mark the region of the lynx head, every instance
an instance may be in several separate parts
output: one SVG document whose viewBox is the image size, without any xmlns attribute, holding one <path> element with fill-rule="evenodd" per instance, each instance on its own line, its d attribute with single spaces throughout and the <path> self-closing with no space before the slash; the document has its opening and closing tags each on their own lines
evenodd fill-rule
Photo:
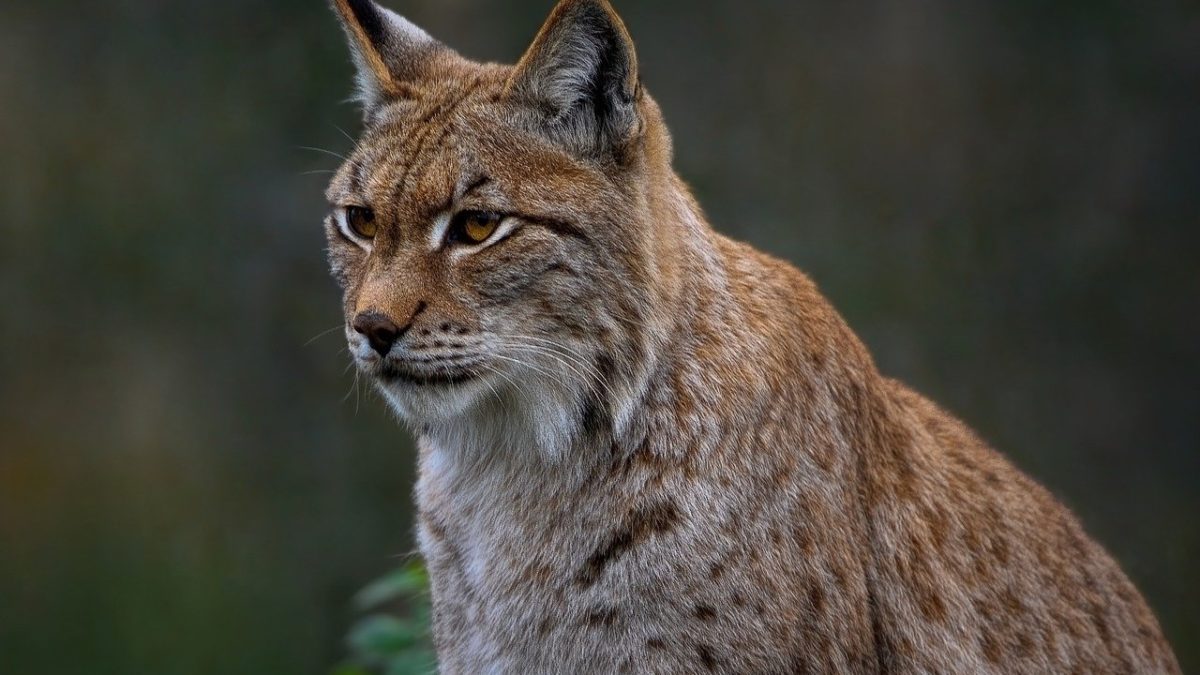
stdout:
<svg viewBox="0 0 1200 675">
<path fill-rule="evenodd" d="M 476 434 L 520 421 L 544 450 L 557 451 L 583 426 L 621 425 L 665 328 L 658 317 L 670 286 L 670 233 L 656 227 L 654 194 L 670 180 L 669 142 L 654 103 L 641 91 L 632 40 L 605 0 L 565 0 L 558 5 L 517 66 L 480 64 L 461 57 L 400 16 L 367 0 L 334 0 L 358 68 L 358 93 L 365 119 L 363 135 L 326 192 L 332 209 L 326 221 L 332 271 L 344 292 L 345 331 L 353 358 L 405 420 L 427 431 Z"/>
</svg>

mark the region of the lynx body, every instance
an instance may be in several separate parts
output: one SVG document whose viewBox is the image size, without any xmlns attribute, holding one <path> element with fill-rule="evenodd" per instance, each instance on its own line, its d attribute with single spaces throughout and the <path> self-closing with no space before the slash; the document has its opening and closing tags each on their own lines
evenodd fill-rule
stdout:
<svg viewBox="0 0 1200 675">
<path fill-rule="evenodd" d="M 936 406 L 878 373 L 867 351 L 807 278 L 792 266 L 715 233 L 672 169 L 670 137 L 653 100 L 641 87 L 631 39 L 610 6 L 601 0 L 563 0 L 517 66 L 481 65 L 464 59 L 405 20 L 367 0 L 335 0 L 358 65 L 366 132 L 328 190 L 331 266 L 343 289 L 347 339 L 356 362 L 420 438 L 419 543 L 431 573 L 439 669 L 446 673 L 1173 673 L 1179 670 L 1152 613 L 1117 565 L 1057 501 Z"/>
</svg>

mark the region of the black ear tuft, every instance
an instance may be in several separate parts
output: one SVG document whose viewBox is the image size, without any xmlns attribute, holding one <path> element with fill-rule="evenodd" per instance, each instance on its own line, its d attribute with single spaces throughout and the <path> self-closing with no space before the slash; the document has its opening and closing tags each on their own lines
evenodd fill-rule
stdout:
<svg viewBox="0 0 1200 675">
<path fill-rule="evenodd" d="M 516 68 L 509 83 L 509 96 L 534 116 L 534 124 L 551 138 L 583 154 L 601 154 L 618 149 L 638 134 L 641 124 L 637 109 L 639 89 L 636 55 L 632 41 L 620 18 L 605 0 L 563 0 L 555 9 Z"/>
<path fill-rule="evenodd" d="M 347 34 L 358 73 L 358 98 L 368 112 L 386 99 L 403 95 L 404 85 L 420 78 L 431 60 L 438 52 L 449 50 L 422 30 L 399 15 L 379 5 L 372 0 L 333 0 L 333 5 Z"/>
</svg>

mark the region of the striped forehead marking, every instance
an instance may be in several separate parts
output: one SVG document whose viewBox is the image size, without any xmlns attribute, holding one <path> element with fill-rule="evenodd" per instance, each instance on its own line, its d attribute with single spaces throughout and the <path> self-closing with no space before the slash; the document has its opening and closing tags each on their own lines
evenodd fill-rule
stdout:
<svg viewBox="0 0 1200 675">
<path fill-rule="evenodd" d="M 454 129 L 454 115 L 464 102 L 483 85 L 482 78 L 477 77 L 456 96 L 444 98 L 432 107 L 417 123 L 419 128 L 414 142 L 415 148 L 410 155 L 412 159 L 405 167 L 404 172 L 394 187 L 392 199 L 399 199 L 410 189 L 409 180 L 415 172 L 425 169 L 444 146 Z M 435 130 L 438 135 L 430 142 Z"/>
</svg>

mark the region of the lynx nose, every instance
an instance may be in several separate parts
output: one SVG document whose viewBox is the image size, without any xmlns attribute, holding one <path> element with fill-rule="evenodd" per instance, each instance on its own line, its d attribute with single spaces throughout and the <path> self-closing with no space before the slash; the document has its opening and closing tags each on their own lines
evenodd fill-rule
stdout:
<svg viewBox="0 0 1200 675">
<path fill-rule="evenodd" d="M 352 322 L 352 326 L 356 332 L 365 336 L 373 349 L 382 356 L 386 356 L 394 344 L 404 332 L 392 320 L 382 313 L 374 311 L 359 313 Z"/>
</svg>

